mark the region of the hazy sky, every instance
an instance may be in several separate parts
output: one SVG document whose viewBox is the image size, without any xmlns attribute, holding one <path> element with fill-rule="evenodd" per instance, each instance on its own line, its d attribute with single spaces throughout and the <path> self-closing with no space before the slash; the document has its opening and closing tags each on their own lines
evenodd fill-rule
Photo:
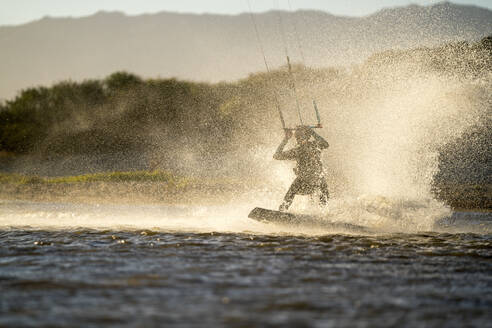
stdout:
<svg viewBox="0 0 492 328">
<path fill-rule="evenodd" d="M 109 11 L 121 11 L 131 15 L 164 11 L 170 11 L 200 13 L 236 14 L 247 10 L 247 0 L 0 0 L 0 25 L 8 25 L 21 24 L 47 16 L 86 16 L 102 10 Z M 431 0 L 249 0 L 254 11 L 265 11 L 271 9 L 289 9 L 289 1 L 292 9 L 306 8 L 323 10 L 338 15 L 358 16 L 370 14 L 384 7 L 404 6 L 413 3 L 424 5 L 432 4 L 440 1 Z M 453 0 L 454 3 L 471 4 L 492 9 L 492 0 Z"/>
</svg>

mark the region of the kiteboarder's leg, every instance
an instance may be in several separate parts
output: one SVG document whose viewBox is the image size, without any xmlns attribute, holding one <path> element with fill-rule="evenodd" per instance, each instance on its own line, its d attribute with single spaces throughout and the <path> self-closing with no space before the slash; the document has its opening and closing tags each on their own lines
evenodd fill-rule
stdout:
<svg viewBox="0 0 492 328">
<path fill-rule="evenodd" d="M 326 178 L 321 178 L 320 185 L 319 184 L 320 192 L 320 204 L 322 205 L 326 205 L 329 198 L 329 193 L 327 183 L 325 179 Z"/>
<path fill-rule="evenodd" d="M 301 184 L 299 178 L 296 178 L 290 187 L 286 194 L 284 198 L 284 202 L 279 206 L 279 211 L 287 211 L 290 206 L 291 205 L 296 194 L 299 192 Z"/>
</svg>

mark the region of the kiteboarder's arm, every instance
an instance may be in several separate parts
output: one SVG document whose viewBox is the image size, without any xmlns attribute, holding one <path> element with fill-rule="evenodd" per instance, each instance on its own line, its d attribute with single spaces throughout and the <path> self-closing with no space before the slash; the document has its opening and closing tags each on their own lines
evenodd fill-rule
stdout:
<svg viewBox="0 0 492 328">
<path fill-rule="evenodd" d="M 329 145 L 327 141 L 315 132 L 315 131 L 311 129 L 311 133 L 315 140 L 315 141 L 320 149 L 325 149 L 329 147 Z"/>
<path fill-rule="evenodd" d="M 287 160 L 292 158 L 292 150 L 284 152 L 283 150 L 288 141 L 292 136 L 292 131 L 286 129 L 285 132 L 285 136 L 284 138 L 278 147 L 274 155 L 273 156 L 274 159 L 279 160 Z"/>
</svg>

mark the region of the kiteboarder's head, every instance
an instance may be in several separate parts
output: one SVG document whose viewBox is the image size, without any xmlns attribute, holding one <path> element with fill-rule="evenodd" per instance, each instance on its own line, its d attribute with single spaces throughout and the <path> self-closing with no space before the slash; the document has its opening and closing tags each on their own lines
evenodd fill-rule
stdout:
<svg viewBox="0 0 492 328">
<path fill-rule="evenodd" d="M 311 135 L 311 131 L 309 127 L 303 126 L 299 126 L 301 127 L 296 128 L 295 135 L 296 140 L 298 144 L 302 144 L 308 141 Z"/>
</svg>

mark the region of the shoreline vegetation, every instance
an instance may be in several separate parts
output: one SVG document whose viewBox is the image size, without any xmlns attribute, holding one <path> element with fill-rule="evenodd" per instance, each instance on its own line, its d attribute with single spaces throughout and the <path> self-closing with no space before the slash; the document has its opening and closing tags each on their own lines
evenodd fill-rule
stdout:
<svg viewBox="0 0 492 328">
<path fill-rule="evenodd" d="M 131 172 L 111 172 L 58 177 L 46 177 L 31 175 L 9 174 L 0 173 L 0 199 L 13 200 L 71 202 L 96 203 L 141 203 L 164 204 L 210 204 L 225 203 L 236 199 L 255 190 L 255 184 L 252 180 L 247 182 L 232 178 L 208 179 L 177 176 L 169 172 L 161 171 L 133 171 Z M 477 211 L 492 212 L 492 184 L 447 184 L 433 187 L 434 196 L 448 205 L 455 211 Z M 266 192 L 269 188 L 260 184 L 256 189 Z M 271 193 L 279 190 L 270 190 Z"/>
<path fill-rule="evenodd" d="M 244 199 L 253 191 L 265 193 L 274 192 L 279 190 L 270 190 L 260 181 L 249 180 L 245 181 L 230 177 L 218 178 L 200 178 L 179 176 L 166 171 L 132 171 L 128 172 L 111 172 L 58 177 L 45 177 L 33 175 L 9 174 L 0 173 L 0 199 L 9 200 L 19 200 L 47 202 L 113 203 L 138 204 L 146 203 L 151 204 L 183 205 L 194 204 L 206 205 L 223 204 L 231 201 Z"/>
<path fill-rule="evenodd" d="M 173 204 L 189 204 L 193 203 L 208 204 L 231 201 L 239 189 L 245 190 L 246 186 L 233 179 L 202 179 L 180 176 L 164 171 L 132 171 L 130 172 L 112 172 L 56 177 L 45 177 L 33 175 L 9 174 L 0 173 L 0 199 L 39 201 L 52 201 L 94 203 L 150 203 Z"/>
</svg>

